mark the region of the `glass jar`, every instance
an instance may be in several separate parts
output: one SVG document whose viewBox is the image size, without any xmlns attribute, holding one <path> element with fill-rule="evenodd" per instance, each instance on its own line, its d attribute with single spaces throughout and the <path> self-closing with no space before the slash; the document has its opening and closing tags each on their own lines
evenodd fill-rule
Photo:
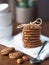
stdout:
<svg viewBox="0 0 49 65">
<path fill-rule="evenodd" d="M 12 16 L 9 6 L 9 0 L 1 0 L 0 3 L 0 39 L 7 38 L 11 37 L 13 33 L 13 27 L 12 20 Z"/>
<path fill-rule="evenodd" d="M 9 5 L 9 10 L 11 11 L 13 19 L 15 19 L 15 1 L 13 0 L 0 0 L 0 3 L 8 3 Z"/>
</svg>

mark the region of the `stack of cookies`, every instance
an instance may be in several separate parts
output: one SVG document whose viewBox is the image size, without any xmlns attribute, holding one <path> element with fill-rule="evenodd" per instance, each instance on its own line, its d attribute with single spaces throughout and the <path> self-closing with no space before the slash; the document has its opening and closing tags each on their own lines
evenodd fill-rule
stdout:
<svg viewBox="0 0 49 65">
<path fill-rule="evenodd" d="M 23 37 L 24 47 L 27 48 L 33 48 L 37 47 L 41 45 L 40 39 L 38 38 L 40 38 L 41 30 L 41 26 L 40 26 L 36 24 L 29 24 L 25 26 L 24 27 L 22 31 L 23 33 Z"/>
</svg>

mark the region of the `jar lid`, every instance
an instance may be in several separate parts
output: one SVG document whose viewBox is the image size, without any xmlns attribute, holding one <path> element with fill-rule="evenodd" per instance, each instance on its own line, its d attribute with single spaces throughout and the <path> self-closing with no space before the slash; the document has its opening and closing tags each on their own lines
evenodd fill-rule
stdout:
<svg viewBox="0 0 49 65">
<path fill-rule="evenodd" d="M 7 3 L 3 3 L 1 4 L 0 5 L 0 13 L 2 14 L 3 13 L 7 13 L 9 10 L 9 5 Z"/>
</svg>

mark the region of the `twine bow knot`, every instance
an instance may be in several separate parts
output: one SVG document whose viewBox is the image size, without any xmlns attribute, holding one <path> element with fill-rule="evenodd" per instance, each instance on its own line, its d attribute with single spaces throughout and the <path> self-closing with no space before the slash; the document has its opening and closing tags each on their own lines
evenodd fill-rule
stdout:
<svg viewBox="0 0 49 65">
<path fill-rule="evenodd" d="M 37 18 L 34 22 L 31 22 L 27 24 L 22 24 L 17 26 L 17 28 L 22 28 L 28 25 L 33 25 L 34 24 L 38 26 L 40 26 L 42 23 L 42 19 L 41 18 Z"/>
</svg>

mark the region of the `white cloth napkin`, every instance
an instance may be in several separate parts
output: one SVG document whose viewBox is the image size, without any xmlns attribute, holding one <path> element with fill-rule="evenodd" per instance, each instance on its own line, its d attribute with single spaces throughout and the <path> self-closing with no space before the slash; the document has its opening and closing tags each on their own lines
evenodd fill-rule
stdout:
<svg viewBox="0 0 49 65">
<path fill-rule="evenodd" d="M 24 53 L 31 56 L 32 57 L 36 58 L 38 53 L 41 48 L 41 46 L 39 47 L 34 48 L 30 48 L 28 49 L 23 47 L 22 34 L 23 33 L 20 33 L 18 34 L 13 37 L 11 37 L 7 39 L 6 38 L 4 39 L 0 39 L 0 44 L 4 45 L 8 47 L 14 47 L 15 49 Z M 48 56 L 49 58 L 49 38 L 45 36 L 41 35 L 40 34 L 40 39 L 43 44 L 45 42 L 43 41 L 48 41 L 48 42 L 40 54 L 40 56 L 39 56 L 41 60 L 45 60 Z"/>
</svg>

